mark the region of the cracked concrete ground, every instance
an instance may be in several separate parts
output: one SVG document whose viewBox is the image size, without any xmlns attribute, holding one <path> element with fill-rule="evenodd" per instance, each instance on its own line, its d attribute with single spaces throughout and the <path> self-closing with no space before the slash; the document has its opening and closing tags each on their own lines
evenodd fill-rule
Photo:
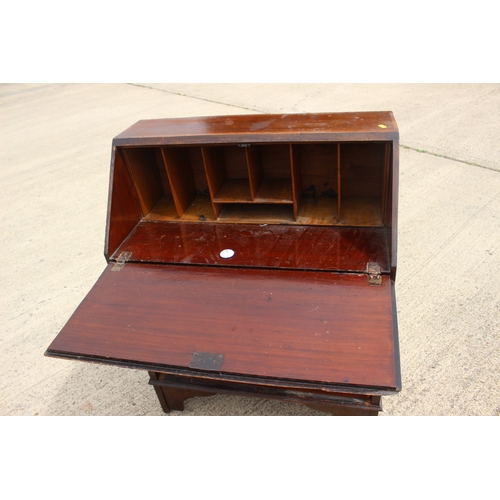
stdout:
<svg viewBox="0 0 500 500">
<path fill-rule="evenodd" d="M 103 84 L 93 85 L 5 84 L 0 86 L 2 241 L 0 414 L 5 415 L 163 415 L 145 372 L 43 357 L 44 351 L 91 288 L 105 266 L 103 247 L 112 138 L 139 119 L 223 114 L 387 110 L 394 111 L 401 135 L 399 234 L 397 298 L 403 389 L 397 396 L 384 398 L 384 415 L 500 415 L 500 165 L 500 85 L 496 84 L 294 84 Z M 185 412 L 170 415 L 326 415 L 299 405 L 220 395 L 187 401 Z"/>
</svg>

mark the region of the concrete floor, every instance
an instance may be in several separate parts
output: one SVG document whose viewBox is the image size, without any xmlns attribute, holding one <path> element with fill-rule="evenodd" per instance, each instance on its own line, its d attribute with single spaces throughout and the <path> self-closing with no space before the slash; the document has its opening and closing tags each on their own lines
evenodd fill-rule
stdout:
<svg viewBox="0 0 500 500">
<path fill-rule="evenodd" d="M 0 86 L 1 168 L 1 329 L 0 415 L 163 415 L 146 372 L 46 358 L 44 351 L 94 284 L 104 267 L 103 247 L 112 138 L 139 119 L 223 114 L 384 110 L 393 110 L 401 132 L 401 161 L 397 297 L 403 389 L 397 396 L 384 398 L 384 415 L 500 415 L 500 127 L 500 84 L 357 84 L 237 84 L 233 85 L 171 84 L 105 84 L 93 85 L 5 84 Z M 184 413 L 174 412 L 170 415 L 325 415 L 298 405 L 220 395 L 188 401 Z"/>
</svg>

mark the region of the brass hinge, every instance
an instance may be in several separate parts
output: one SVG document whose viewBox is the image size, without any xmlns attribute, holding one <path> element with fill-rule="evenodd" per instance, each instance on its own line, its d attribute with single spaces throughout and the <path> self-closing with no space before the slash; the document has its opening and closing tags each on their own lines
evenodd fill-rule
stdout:
<svg viewBox="0 0 500 500">
<path fill-rule="evenodd" d="M 382 283 L 382 278 L 381 274 L 380 267 L 377 263 L 369 262 L 367 263 L 367 267 L 368 283 L 371 285 L 381 285 Z"/>
<path fill-rule="evenodd" d="M 131 252 L 122 252 L 117 258 L 117 259 L 114 265 L 111 269 L 111 271 L 119 271 L 123 268 L 125 264 L 130 258 L 132 254 Z"/>
</svg>

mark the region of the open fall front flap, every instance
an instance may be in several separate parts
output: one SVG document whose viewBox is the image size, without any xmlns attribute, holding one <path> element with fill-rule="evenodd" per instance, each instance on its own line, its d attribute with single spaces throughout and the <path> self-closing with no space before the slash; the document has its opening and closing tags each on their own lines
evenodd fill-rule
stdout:
<svg viewBox="0 0 500 500">
<path fill-rule="evenodd" d="M 370 286 L 365 274 L 263 269 L 127 263 L 117 272 L 110 263 L 92 289 L 48 349 L 46 355 L 60 357 L 78 357 L 85 360 L 124 365 L 154 366 L 189 368 L 196 352 L 219 356 L 221 362 L 217 370 L 223 373 L 375 388 L 399 390 L 400 382 L 393 282 L 385 275 L 380 286 Z"/>
</svg>

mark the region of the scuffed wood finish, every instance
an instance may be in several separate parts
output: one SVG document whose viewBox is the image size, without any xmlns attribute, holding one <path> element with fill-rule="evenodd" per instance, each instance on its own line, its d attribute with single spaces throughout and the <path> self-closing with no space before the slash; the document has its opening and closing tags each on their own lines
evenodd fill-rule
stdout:
<svg viewBox="0 0 500 500">
<path fill-rule="evenodd" d="M 206 268 L 141 264 L 126 264 L 120 272 L 112 272 L 108 267 L 65 327 L 48 349 L 49 353 L 67 353 L 104 360 L 111 359 L 148 365 L 159 365 L 189 368 L 194 351 L 225 354 L 221 372 L 246 375 L 396 390 L 398 386 L 395 346 L 396 327 L 393 316 L 393 282 L 387 278 L 377 287 L 368 286 L 366 276 L 360 275 L 230 268 Z"/>
<path fill-rule="evenodd" d="M 239 141 L 284 142 L 288 141 L 305 142 L 318 141 L 331 142 L 353 140 L 353 135 L 357 135 L 356 140 L 392 140 L 398 136 L 397 125 L 391 112 L 370 112 L 354 113 L 319 113 L 315 114 L 247 115 L 186 118 L 151 120 L 141 120 L 119 135 L 114 140 L 114 145 L 148 144 L 221 144 Z"/>
<path fill-rule="evenodd" d="M 263 227 L 252 224 L 179 224 L 141 222 L 116 252 L 115 258 L 122 252 L 131 252 L 133 261 L 182 264 L 218 265 L 244 267 L 323 270 L 365 272 L 367 262 L 378 262 L 383 273 L 387 273 L 391 270 L 387 245 L 387 231 L 383 228 L 352 228 L 313 226 L 268 225 Z M 221 259 L 219 252 L 229 247 L 236 252 L 232 259 Z"/>
</svg>

